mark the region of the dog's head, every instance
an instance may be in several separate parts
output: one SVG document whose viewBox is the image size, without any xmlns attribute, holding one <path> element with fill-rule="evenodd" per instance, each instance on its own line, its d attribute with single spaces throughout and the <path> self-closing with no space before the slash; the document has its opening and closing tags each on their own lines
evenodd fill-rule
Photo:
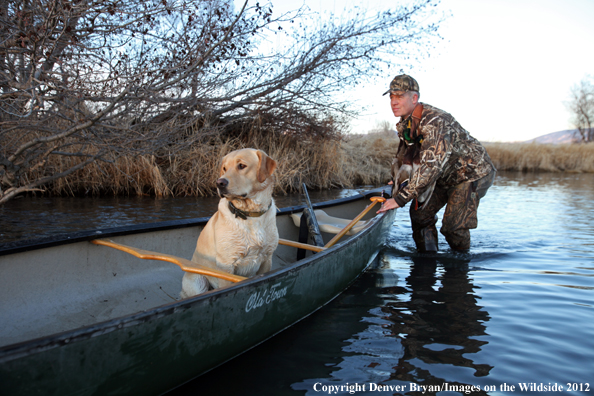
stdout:
<svg viewBox="0 0 594 396">
<path fill-rule="evenodd" d="M 264 152 L 260 150 L 252 149 L 240 149 L 232 152 L 226 155 L 222 160 L 219 177 L 216 183 L 218 191 L 220 197 L 229 197 L 248 198 L 253 194 L 263 190 L 272 184 L 271 177 L 276 168 L 277 163 Z"/>
</svg>

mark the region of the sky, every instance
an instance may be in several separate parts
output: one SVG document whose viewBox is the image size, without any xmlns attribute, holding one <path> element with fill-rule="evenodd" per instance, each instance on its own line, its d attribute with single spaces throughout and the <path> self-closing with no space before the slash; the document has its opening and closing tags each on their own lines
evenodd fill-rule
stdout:
<svg viewBox="0 0 594 396">
<path fill-rule="evenodd" d="M 522 141 L 553 132 L 574 128 L 570 121 L 571 116 L 565 105 L 569 98 L 570 89 L 588 74 L 594 75 L 594 0 L 510 0 L 443 0 L 440 6 L 453 12 L 441 32 L 444 39 L 437 53 L 417 69 L 408 72 L 419 82 L 422 101 L 449 112 L 474 136 L 482 141 Z M 359 118 L 354 124 L 354 130 L 362 130 L 392 116 L 389 104 L 379 99 L 371 114 Z M 384 87 L 390 83 L 388 77 Z"/>
<path fill-rule="evenodd" d="M 450 15 L 441 26 L 440 33 L 443 39 L 431 53 L 429 59 L 404 72 L 413 76 L 419 83 L 422 102 L 442 109 L 452 114 L 464 128 L 479 140 L 495 142 L 523 141 L 550 133 L 574 128 L 570 121 L 571 116 L 565 105 L 569 98 L 571 88 L 589 74 L 594 76 L 594 0 L 442 0 L 438 9 Z M 388 96 L 382 96 L 398 69 L 393 74 L 359 88 L 352 96 L 361 100 L 353 105 L 368 109 L 351 123 L 353 133 L 365 133 L 386 121 L 394 123 L 398 120 L 392 115 Z M 314 11 L 341 14 L 344 9 L 362 2 L 351 0 L 303 0 Z M 365 0 L 367 8 L 382 9 L 387 8 L 392 1 L 380 0 Z M 288 6 L 286 0 L 272 0 L 275 14 Z M 300 2 L 289 2 L 294 9 Z"/>
</svg>

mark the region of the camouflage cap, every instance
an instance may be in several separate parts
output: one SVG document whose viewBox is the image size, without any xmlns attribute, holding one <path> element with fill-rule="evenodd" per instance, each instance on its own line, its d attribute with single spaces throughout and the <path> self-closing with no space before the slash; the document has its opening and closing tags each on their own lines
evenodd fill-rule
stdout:
<svg viewBox="0 0 594 396">
<path fill-rule="evenodd" d="M 419 92 L 419 86 L 416 80 L 412 77 L 406 74 L 402 74 L 397 76 L 391 81 L 389 90 L 382 95 L 385 95 L 390 92 L 404 91 L 405 92 L 410 91 L 414 91 Z"/>
</svg>

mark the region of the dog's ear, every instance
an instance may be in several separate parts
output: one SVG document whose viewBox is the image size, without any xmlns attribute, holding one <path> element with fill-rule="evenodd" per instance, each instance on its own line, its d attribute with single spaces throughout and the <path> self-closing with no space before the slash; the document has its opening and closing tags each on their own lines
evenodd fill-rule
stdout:
<svg viewBox="0 0 594 396">
<path fill-rule="evenodd" d="M 256 152 L 259 159 L 258 172 L 257 178 L 259 183 L 263 183 L 268 177 L 272 175 L 277 166 L 277 162 L 268 156 L 267 154 L 260 150 L 257 150 Z"/>
</svg>

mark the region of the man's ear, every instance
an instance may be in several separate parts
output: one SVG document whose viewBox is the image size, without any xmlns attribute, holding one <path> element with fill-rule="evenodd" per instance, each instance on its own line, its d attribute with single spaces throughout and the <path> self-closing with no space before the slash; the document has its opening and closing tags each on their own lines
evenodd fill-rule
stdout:
<svg viewBox="0 0 594 396">
<path fill-rule="evenodd" d="M 260 183 L 263 183 L 268 177 L 272 175 L 277 166 L 277 162 L 268 156 L 267 154 L 260 150 L 257 150 L 256 154 L 258 155 L 259 161 L 259 166 L 258 171 L 257 178 Z"/>
</svg>

